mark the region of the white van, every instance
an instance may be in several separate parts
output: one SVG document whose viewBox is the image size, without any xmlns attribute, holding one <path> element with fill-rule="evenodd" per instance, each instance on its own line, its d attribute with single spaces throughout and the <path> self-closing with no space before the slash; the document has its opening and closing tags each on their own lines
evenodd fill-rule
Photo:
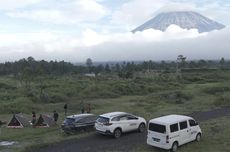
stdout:
<svg viewBox="0 0 230 152">
<path fill-rule="evenodd" d="M 153 146 L 164 149 L 168 150 L 170 149 L 174 152 L 177 150 L 178 146 L 180 146 L 186 143 L 196 140 L 196 141 L 200 141 L 202 132 L 197 122 L 192 118 L 187 116 L 179 115 L 169 115 L 157 118 L 156 118 L 149 121 L 148 127 L 147 144 Z"/>
</svg>

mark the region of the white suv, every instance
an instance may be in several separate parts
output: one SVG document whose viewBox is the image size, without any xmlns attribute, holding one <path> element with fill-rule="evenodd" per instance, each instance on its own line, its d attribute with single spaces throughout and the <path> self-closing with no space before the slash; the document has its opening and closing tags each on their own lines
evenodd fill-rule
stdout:
<svg viewBox="0 0 230 152">
<path fill-rule="evenodd" d="M 110 112 L 112 113 L 108 113 L 100 115 L 96 121 L 95 126 L 96 129 L 99 133 L 108 135 L 112 135 L 116 138 L 118 138 L 122 135 L 120 134 L 131 131 L 137 130 L 140 132 L 144 132 L 146 128 L 146 121 L 144 118 L 135 116 L 134 115 L 123 112 Z"/>
</svg>

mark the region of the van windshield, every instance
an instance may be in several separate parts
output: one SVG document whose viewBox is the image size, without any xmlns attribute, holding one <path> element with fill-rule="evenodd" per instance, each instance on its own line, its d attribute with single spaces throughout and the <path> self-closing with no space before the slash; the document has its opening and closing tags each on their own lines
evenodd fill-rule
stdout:
<svg viewBox="0 0 230 152">
<path fill-rule="evenodd" d="M 149 126 L 149 130 L 152 131 L 160 133 L 164 133 L 165 135 L 166 131 L 166 127 L 167 126 L 153 123 L 150 123 Z"/>
</svg>

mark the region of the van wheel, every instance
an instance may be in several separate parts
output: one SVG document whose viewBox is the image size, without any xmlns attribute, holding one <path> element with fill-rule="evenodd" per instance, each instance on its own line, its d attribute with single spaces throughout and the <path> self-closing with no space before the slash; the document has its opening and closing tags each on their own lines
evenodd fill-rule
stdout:
<svg viewBox="0 0 230 152">
<path fill-rule="evenodd" d="M 120 129 L 118 128 L 116 129 L 115 129 L 114 133 L 114 137 L 117 138 L 119 138 L 120 137 L 122 133 Z"/>
<path fill-rule="evenodd" d="M 138 128 L 138 131 L 141 133 L 145 131 L 146 127 L 144 123 L 141 123 Z"/>
<path fill-rule="evenodd" d="M 176 152 L 178 148 L 178 143 L 176 142 L 174 142 L 171 149 L 172 152 Z"/>
<path fill-rule="evenodd" d="M 199 132 L 196 137 L 196 141 L 199 142 L 201 139 L 201 134 Z"/>
</svg>

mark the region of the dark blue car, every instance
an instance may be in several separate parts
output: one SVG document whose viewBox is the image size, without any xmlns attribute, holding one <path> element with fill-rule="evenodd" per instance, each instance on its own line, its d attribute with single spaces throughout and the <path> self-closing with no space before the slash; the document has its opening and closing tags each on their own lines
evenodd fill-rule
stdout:
<svg viewBox="0 0 230 152">
<path fill-rule="evenodd" d="M 93 114 L 77 114 L 79 115 L 75 115 L 67 116 L 63 122 L 61 128 L 62 126 L 62 130 L 66 133 L 69 134 L 78 132 L 83 131 L 89 131 L 94 129 L 94 125 L 97 118 L 97 116 Z"/>
</svg>

